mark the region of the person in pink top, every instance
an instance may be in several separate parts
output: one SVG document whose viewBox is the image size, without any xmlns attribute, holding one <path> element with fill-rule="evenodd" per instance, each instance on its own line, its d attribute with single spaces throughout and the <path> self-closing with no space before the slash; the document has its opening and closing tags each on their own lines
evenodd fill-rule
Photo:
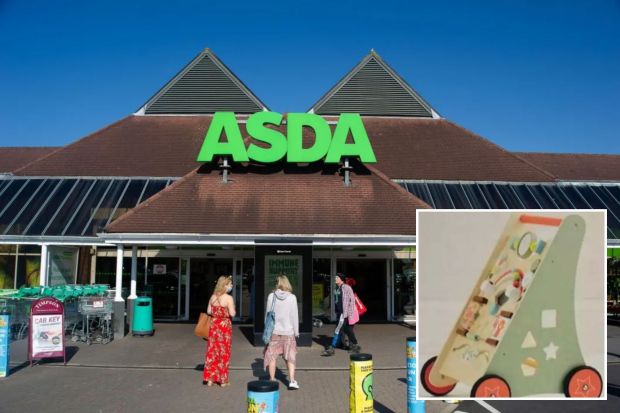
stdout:
<svg viewBox="0 0 620 413">
<path fill-rule="evenodd" d="M 335 338 L 332 342 L 321 354 L 323 356 L 333 356 L 335 353 L 335 342 L 337 342 L 336 336 L 339 334 L 346 335 L 350 344 L 350 352 L 355 354 L 360 352 L 361 348 L 358 343 L 353 328 L 355 324 L 359 321 L 359 315 L 355 306 L 355 297 L 352 287 L 345 282 L 345 278 L 343 274 L 339 273 L 335 276 L 335 283 L 338 288 L 335 299 L 335 306 L 336 318 L 338 321 L 338 325 L 336 329 Z"/>
</svg>

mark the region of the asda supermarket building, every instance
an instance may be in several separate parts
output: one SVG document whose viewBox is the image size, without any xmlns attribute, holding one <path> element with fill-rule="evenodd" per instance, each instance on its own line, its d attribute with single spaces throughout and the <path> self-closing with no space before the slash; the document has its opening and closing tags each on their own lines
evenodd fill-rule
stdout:
<svg viewBox="0 0 620 413">
<path fill-rule="evenodd" d="M 232 274 L 239 322 L 254 322 L 256 334 L 261 331 L 264 302 L 276 274 L 285 273 L 292 279 L 300 305 L 302 343 L 309 343 L 313 317 L 334 319 L 332 273 L 341 272 L 357 280 L 357 291 L 369 309 L 365 321 L 407 321 L 415 316 L 416 209 L 434 208 L 607 208 L 609 244 L 617 244 L 620 237 L 620 155 L 512 153 L 444 118 L 373 51 L 369 54 L 304 114 L 276 115 L 208 49 L 191 61 L 136 112 L 62 148 L 0 148 L 0 288 L 9 289 L 27 285 L 107 283 L 114 289 L 118 335 L 122 335 L 123 308 L 138 295 L 153 296 L 154 316 L 160 320 L 193 320 L 203 310 L 218 275 Z M 341 114 L 352 114 L 345 123 Z"/>
</svg>

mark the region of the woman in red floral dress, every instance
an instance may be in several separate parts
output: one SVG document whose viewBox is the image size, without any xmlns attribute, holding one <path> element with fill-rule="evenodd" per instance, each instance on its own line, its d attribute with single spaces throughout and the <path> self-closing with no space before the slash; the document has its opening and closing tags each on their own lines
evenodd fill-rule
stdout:
<svg viewBox="0 0 620 413">
<path fill-rule="evenodd" d="M 229 366 L 231 350 L 232 332 L 232 327 L 231 318 L 235 316 L 236 312 L 233 298 L 230 294 L 232 290 L 232 276 L 220 276 L 217 282 L 214 292 L 209 301 L 207 312 L 213 317 L 209 332 L 209 337 L 205 357 L 205 362 L 203 374 L 203 383 L 211 387 L 214 382 L 219 384 L 224 387 L 229 385 Z"/>
</svg>

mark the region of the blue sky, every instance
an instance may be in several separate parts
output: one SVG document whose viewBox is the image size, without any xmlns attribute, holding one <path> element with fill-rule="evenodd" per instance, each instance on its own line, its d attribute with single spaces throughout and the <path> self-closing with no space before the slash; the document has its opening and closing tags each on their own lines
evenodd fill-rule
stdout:
<svg viewBox="0 0 620 413">
<path fill-rule="evenodd" d="M 229 1 L 124 2 L 0 1 L 0 146 L 64 145 L 133 112 L 203 48 L 209 47 L 273 110 L 284 112 L 304 111 L 373 48 L 423 96 L 443 116 L 513 151 L 620 153 L 620 1 L 384 1 L 380 2 L 350 1 L 251 2 Z"/>
</svg>

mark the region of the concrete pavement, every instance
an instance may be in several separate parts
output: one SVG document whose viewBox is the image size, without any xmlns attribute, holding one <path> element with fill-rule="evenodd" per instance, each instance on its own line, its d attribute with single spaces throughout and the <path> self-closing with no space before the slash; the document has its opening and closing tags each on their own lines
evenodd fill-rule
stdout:
<svg viewBox="0 0 620 413">
<path fill-rule="evenodd" d="M 105 345 L 86 346 L 82 343 L 69 343 L 71 356 L 67 368 L 56 362 L 44 362 L 34 367 L 17 367 L 9 378 L 0 381 L 0 412 L 58 411 L 63 413 L 84 411 L 115 412 L 205 411 L 210 412 L 245 412 L 245 387 L 247 382 L 263 376 L 261 349 L 251 346 L 246 338 L 248 330 L 235 325 L 231 374 L 232 386 L 228 388 L 206 387 L 201 384 L 201 370 L 205 343 L 192 335 L 193 326 L 188 324 L 158 324 L 155 337 L 130 337 Z M 332 358 L 319 357 L 323 346 L 318 344 L 308 348 L 300 348 L 298 380 L 301 386 L 299 391 L 285 390 L 285 371 L 278 375 L 281 385 L 281 412 L 346 412 L 348 405 L 348 355 L 341 350 Z M 365 352 L 373 353 L 375 368 L 375 412 L 406 412 L 406 391 L 404 350 L 405 338 L 415 332 L 407 326 L 392 325 L 360 325 L 355 328 Z M 491 401 L 489 405 L 503 413 L 527 411 L 531 413 L 546 412 L 620 412 L 620 327 L 608 326 L 608 353 L 609 400 L 600 402 L 566 401 Z M 427 413 L 449 413 L 455 410 L 470 413 L 490 411 L 476 402 L 466 401 L 457 406 L 437 401 L 427 402 Z M 25 360 L 25 341 L 13 343 L 12 358 L 16 365 Z M 315 330 L 315 342 L 323 343 L 331 333 L 333 325 Z M 280 360 L 279 367 L 285 368 Z"/>
</svg>

